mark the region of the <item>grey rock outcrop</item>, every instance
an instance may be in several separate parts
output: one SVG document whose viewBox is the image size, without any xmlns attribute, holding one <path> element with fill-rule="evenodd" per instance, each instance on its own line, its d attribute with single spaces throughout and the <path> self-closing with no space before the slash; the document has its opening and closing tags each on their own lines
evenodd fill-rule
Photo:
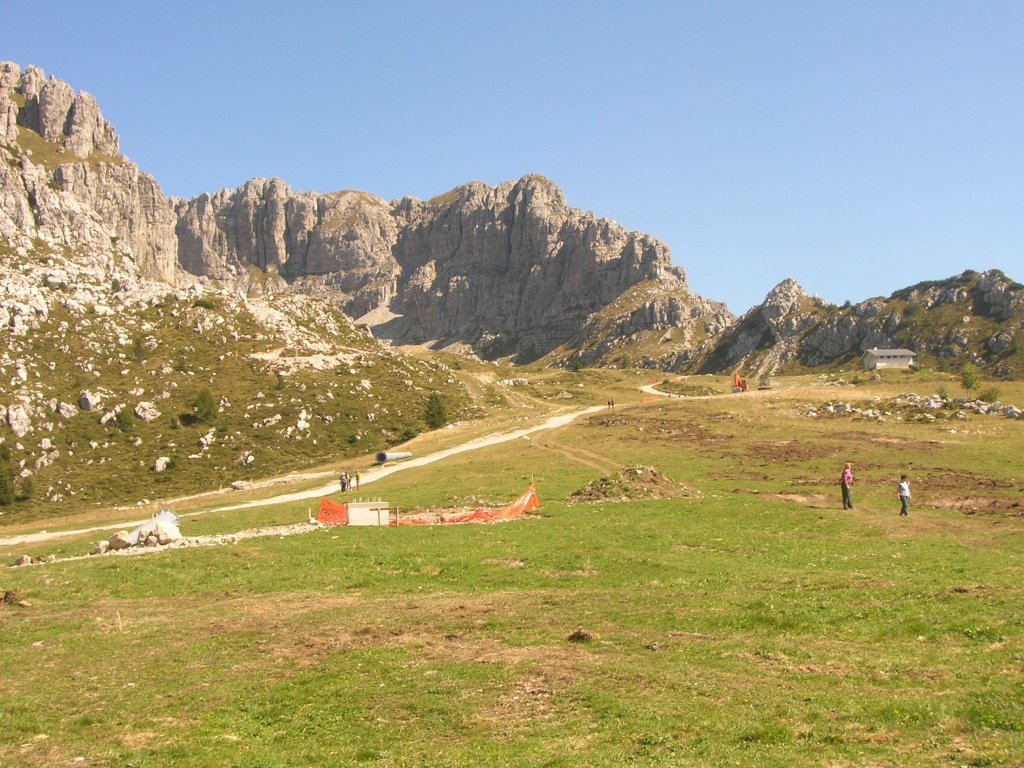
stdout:
<svg viewBox="0 0 1024 768">
<path fill-rule="evenodd" d="M 887 298 L 873 298 L 845 307 L 829 306 L 819 299 L 807 296 L 793 280 L 782 281 L 768 296 L 763 304 L 750 310 L 717 338 L 700 362 L 699 370 L 706 372 L 724 371 L 738 367 L 761 374 L 793 362 L 810 367 L 852 362 L 870 348 L 903 347 L 941 359 L 959 359 L 991 366 L 997 375 L 1013 375 L 1012 356 L 1016 354 L 1015 335 L 1024 325 L 1024 288 L 996 270 L 978 273 L 970 271 L 946 280 L 923 283 L 898 291 Z"/>
<path fill-rule="evenodd" d="M 374 334 L 394 342 L 467 348 L 487 358 L 510 356 L 519 360 L 533 360 L 575 337 L 591 315 L 640 282 L 657 281 L 667 290 L 686 289 L 684 273 L 671 265 L 668 249 L 655 239 L 569 207 L 559 189 L 544 177 L 529 176 L 492 188 L 480 182 L 469 183 L 427 202 L 406 198 L 391 204 L 363 192 L 345 191 L 329 194 L 295 193 L 281 180 L 255 179 L 233 191 L 226 190 L 176 204 L 179 261 L 186 271 L 237 285 L 247 293 L 291 289 L 309 293 L 333 293 L 343 310 L 374 328 Z"/>
<path fill-rule="evenodd" d="M 151 422 L 160 417 L 161 413 L 152 402 L 142 401 L 137 404 L 134 409 L 134 415 L 139 419 L 145 422 Z"/>
<path fill-rule="evenodd" d="M 84 91 L 76 95 L 68 84 L 46 76 L 36 67 L 28 67 L 23 74 L 14 63 L 0 61 L 0 231 L 0 238 L 30 251 L 36 242 L 132 259 L 144 275 L 171 282 L 177 278 L 177 250 L 173 210 L 154 180 L 118 154 L 118 134 L 103 118 L 95 99 Z M 32 150 L 40 141 L 46 144 L 41 154 Z"/>
<path fill-rule="evenodd" d="M 113 156 L 118 154 L 118 137 L 112 126 L 104 120 L 94 97 L 84 91 L 76 95 L 70 85 L 52 77 L 47 79 L 40 68 L 29 66 L 22 76 L 16 64 L 3 61 L 0 65 L 0 85 L 9 101 L 8 93 L 13 87 L 25 102 L 17 113 L 16 123 L 34 131 L 46 141 L 53 143 L 61 142 L 66 150 L 80 158 L 86 158 L 95 152 Z"/>
<path fill-rule="evenodd" d="M 175 204 L 178 260 L 185 271 L 238 286 L 248 294 L 272 293 L 292 288 L 307 293 L 335 292 L 339 304 L 351 316 L 359 316 L 389 299 L 394 293 L 398 267 L 390 253 L 397 238 L 397 225 L 386 202 L 364 192 L 344 191 L 329 194 L 295 193 L 280 179 L 253 179 L 234 191 L 226 190 Z"/>
<path fill-rule="evenodd" d="M 529 176 L 491 188 L 477 181 L 426 203 L 405 199 L 397 206 L 396 213 L 404 222 L 394 252 L 402 271 L 396 295 L 389 308 L 398 316 L 374 329 L 376 333 L 403 343 L 465 344 L 487 359 L 508 356 L 521 361 L 533 360 L 572 338 L 587 319 L 636 284 L 650 280 L 686 290 L 684 271 L 673 267 L 667 246 L 651 237 L 627 230 L 614 222 L 568 207 L 560 190 L 543 176 Z"/>
</svg>

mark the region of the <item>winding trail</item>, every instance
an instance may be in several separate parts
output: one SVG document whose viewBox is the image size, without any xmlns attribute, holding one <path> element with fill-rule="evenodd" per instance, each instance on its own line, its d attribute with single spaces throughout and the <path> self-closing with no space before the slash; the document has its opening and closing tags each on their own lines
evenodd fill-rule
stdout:
<svg viewBox="0 0 1024 768">
<path fill-rule="evenodd" d="M 584 409 L 549 417 L 538 425 L 517 430 L 486 435 L 449 448 L 387 466 L 381 466 L 361 473 L 360 487 L 405 469 L 427 465 L 461 453 L 475 450 L 526 437 L 536 432 L 564 426 L 578 418 L 604 409 L 606 406 L 592 406 Z M 337 480 L 332 478 L 331 482 L 316 488 L 273 496 L 181 515 L 182 519 L 211 513 L 254 508 L 320 497 L 336 492 L 338 488 Z M 15 546 L 37 543 L 98 532 L 133 528 L 148 522 L 148 518 L 144 520 L 124 522 L 74 530 L 32 533 L 0 539 L 0 546 Z"/>
</svg>

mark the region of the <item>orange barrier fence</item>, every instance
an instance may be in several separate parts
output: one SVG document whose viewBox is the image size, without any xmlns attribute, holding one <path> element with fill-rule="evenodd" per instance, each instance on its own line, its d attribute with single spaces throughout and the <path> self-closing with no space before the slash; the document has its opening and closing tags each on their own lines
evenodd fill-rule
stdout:
<svg viewBox="0 0 1024 768">
<path fill-rule="evenodd" d="M 330 525 L 348 525 L 348 508 L 347 504 L 340 504 L 327 498 L 322 498 L 316 519 L 319 522 Z"/>
<path fill-rule="evenodd" d="M 443 520 L 440 524 L 455 524 L 475 522 L 492 522 L 505 521 L 520 518 L 528 511 L 539 508 L 539 503 L 534 484 L 531 484 L 528 489 L 515 500 L 504 507 L 497 509 L 487 509 L 481 508 L 459 515 L 454 515 Z M 397 519 L 391 521 L 391 525 L 416 525 L 433 524 L 433 521 L 413 518 Z"/>
</svg>

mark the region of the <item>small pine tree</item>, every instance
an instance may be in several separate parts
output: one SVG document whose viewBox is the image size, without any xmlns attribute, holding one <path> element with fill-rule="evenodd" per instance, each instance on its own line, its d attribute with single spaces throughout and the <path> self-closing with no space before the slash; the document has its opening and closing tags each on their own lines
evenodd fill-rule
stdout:
<svg viewBox="0 0 1024 768">
<path fill-rule="evenodd" d="M 21 483 L 20 493 L 18 497 L 18 501 L 27 501 L 32 499 L 35 495 L 35 479 L 31 476 L 26 476 Z"/>
<path fill-rule="evenodd" d="M 432 392 L 429 397 L 426 406 L 424 419 L 428 427 L 432 429 L 437 429 L 443 426 L 447 423 L 447 417 L 443 402 L 440 396 L 437 392 Z"/>
<path fill-rule="evenodd" d="M 15 502 L 16 497 L 11 468 L 6 462 L 0 465 L 0 506 L 10 506 Z"/>
<path fill-rule="evenodd" d="M 961 383 L 965 391 L 969 394 L 976 388 L 980 381 L 980 374 L 976 366 L 968 363 L 963 366 L 961 373 Z"/>
<path fill-rule="evenodd" d="M 147 352 L 144 338 L 140 336 L 133 340 L 132 348 L 133 356 L 136 362 L 141 362 L 146 359 Z"/>
</svg>

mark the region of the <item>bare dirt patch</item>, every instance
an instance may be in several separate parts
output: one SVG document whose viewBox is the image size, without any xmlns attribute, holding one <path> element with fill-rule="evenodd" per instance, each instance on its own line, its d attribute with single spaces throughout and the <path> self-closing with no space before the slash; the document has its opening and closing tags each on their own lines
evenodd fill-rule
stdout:
<svg viewBox="0 0 1024 768">
<path fill-rule="evenodd" d="M 1020 518 L 1024 516 L 1024 501 L 1005 497 L 948 496 L 932 497 L 927 501 L 929 505 L 939 508 L 959 511 L 966 515 L 989 514 Z"/>
<path fill-rule="evenodd" d="M 700 498 L 700 493 L 660 473 L 652 467 L 644 466 L 626 467 L 611 475 L 606 475 L 591 482 L 568 497 L 568 503 L 590 503 L 614 500 L 629 500 L 679 498 Z"/>
<path fill-rule="evenodd" d="M 968 515 L 979 514 L 991 514 L 1012 517 L 1024 517 L 1024 498 L 1010 494 L 1024 490 L 1017 481 L 993 478 L 962 471 L 944 470 L 934 474 L 923 474 L 913 487 L 921 491 L 918 496 L 922 504 L 939 508 L 956 510 Z"/>
<path fill-rule="evenodd" d="M 698 424 L 650 416 L 640 416 L 624 413 L 605 414 L 593 415 L 585 422 L 587 426 L 602 428 L 626 428 L 625 435 L 631 435 L 636 439 L 646 441 L 657 439 L 668 441 L 684 441 L 696 444 L 705 445 L 727 441 L 729 437 L 715 434 Z"/>
<path fill-rule="evenodd" d="M 760 442 L 749 443 L 745 450 L 751 455 L 759 459 L 776 463 L 793 463 L 810 461 L 824 457 L 829 457 L 838 455 L 841 449 L 835 446 L 825 446 L 792 440 L 786 441 Z"/>
<path fill-rule="evenodd" d="M 834 504 L 834 497 L 823 494 L 772 493 L 759 493 L 756 495 L 765 496 L 774 499 L 815 506 Z"/>
<path fill-rule="evenodd" d="M 943 442 L 932 440 L 924 440 L 887 436 L 858 431 L 851 431 L 833 435 L 846 445 L 868 444 L 889 447 L 895 447 L 928 451 L 943 448 Z"/>
</svg>

